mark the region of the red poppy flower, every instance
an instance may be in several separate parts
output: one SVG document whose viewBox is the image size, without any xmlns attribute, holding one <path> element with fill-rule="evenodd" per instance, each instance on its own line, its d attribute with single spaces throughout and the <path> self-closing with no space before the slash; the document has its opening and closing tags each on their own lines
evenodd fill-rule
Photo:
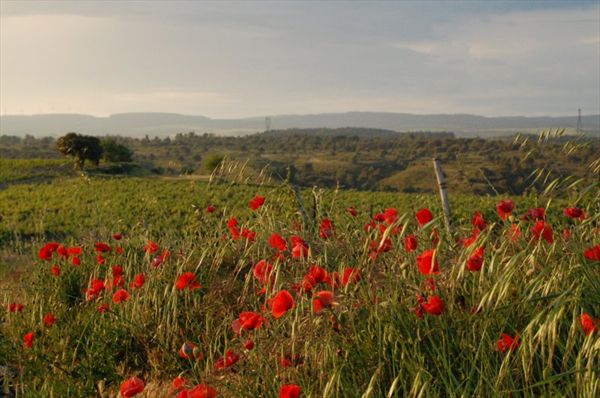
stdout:
<svg viewBox="0 0 600 398">
<path fill-rule="evenodd" d="M 328 275 L 327 271 L 323 268 L 319 266 L 310 266 L 308 275 L 313 279 L 315 283 L 319 283 L 326 282 Z"/>
<path fill-rule="evenodd" d="M 286 251 L 287 249 L 287 243 L 280 234 L 273 233 L 269 238 L 268 242 L 271 247 L 277 250 L 282 251 Z"/>
<path fill-rule="evenodd" d="M 52 275 L 57 276 L 57 277 L 60 276 L 61 272 L 60 268 L 56 265 L 54 265 L 53 267 L 52 265 L 51 271 Z"/>
<path fill-rule="evenodd" d="M 600 326 L 600 320 L 592 317 L 588 314 L 586 313 L 582 313 L 580 317 L 580 322 L 583 328 L 585 334 L 588 336 L 593 333 L 597 331 L 599 326 Z"/>
<path fill-rule="evenodd" d="M 120 393 L 122 397 L 127 398 L 132 397 L 144 391 L 145 385 L 143 381 L 137 377 L 133 377 L 124 381 L 123 381 L 120 387 Z"/>
<path fill-rule="evenodd" d="M 297 385 L 293 384 L 286 384 L 288 385 L 283 385 L 280 389 L 279 398 L 299 398 L 301 394 L 301 387 Z"/>
<path fill-rule="evenodd" d="M 545 209 L 541 207 L 539 208 L 533 208 L 529 209 L 527 213 L 526 213 L 521 217 L 523 220 L 530 221 L 534 221 L 545 220 Z"/>
<path fill-rule="evenodd" d="M 232 237 L 234 240 L 238 240 L 240 236 L 240 232 L 238 226 L 237 228 L 238 223 L 237 219 L 233 217 L 228 220 L 228 228 Z"/>
<path fill-rule="evenodd" d="M 389 252 L 393 248 L 393 244 L 391 239 L 389 238 L 385 238 L 385 240 L 382 236 L 381 240 L 377 241 L 372 241 L 370 244 L 370 248 L 373 254 Z"/>
<path fill-rule="evenodd" d="M 218 394 L 216 390 L 212 387 L 206 384 L 200 384 L 195 387 L 191 389 L 181 391 L 177 396 L 177 398 L 216 398 Z"/>
<path fill-rule="evenodd" d="M 95 246 L 95 249 L 96 253 L 103 253 L 110 252 L 111 249 L 109 245 L 103 242 L 97 242 Z"/>
<path fill-rule="evenodd" d="M 333 223 L 330 219 L 326 218 L 324 218 L 321 222 L 320 227 L 319 234 L 322 239 L 328 239 L 334 236 L 334 230 Z"/>
<path fill-rule="evenodd" d="M 435 259 L 436 249 L 431 249 L 423 252 L 417 257 L 417 261 L 419 272 L 424 275 L 437 274 L 440 272 L 438 262 L 436 257 Z"/>
<path fill-rule="evenodd" d="M 46 261 L 50 261 L 52 258 L 53 253 L 57 250 L 60 245 L 58 243 L 54 242 L 48 242 L 50 243 L 47 243 L 39 250 L 38 255 L 39 259 Z"/>
<path fill-rule="evenodd" d="M 445 306 L 444 301 L 440 297 L 436 295 L 431 295 L 433 296 L 429 296 L 427 301 L 420 303 L 421 308 L 426 312 L 431 315 L 439 315 L 443 313 Z"/>
<path fill-rule="evenodd" d="M 249 339 L 244 342 L 244 348 L 250 351 L 251 350 L 253 350 L 255 344 L 254 343 L 252 340 Z"/>
<path fill-rule="evenodd" d="M 260 328 L 264 321 L 264 319 L 259 313 L 248 311 L 244 312 L 241 312 L 238 318 L 232 324 L 232 328 L 236 334 L 240 334 L 242 329 L 247 330 L 252 330 Z"/>
<path fill-rule="evenodd" d="M 487 224 L 483 216 L 480 212 L 475 212 L 471 223 L 476 228 L 480 231 L 484 230 L 487 226 Z"/>
<path fill-rule="evenodd" d="M 98 312 L 103 313 L 109 312 L 110 311 L 110 307 L 109 304 L 105 303 L 103 303 L 97 307 Z"/>
<path fill-rule="evenodd" d="M 519 346 L 519 336 L 517 335 L 516 334 L 514 338 L 506 333 L 502 333 L 501 338 L 497 341 L 496 346 L 496 350 L 501 352 L 505 352 L 509 350 L 516 350 Z"/>
<path fill-rule="evenodd" d="M 585 214 L 583 209 L 575 207 L 568 207 L 563 210 L 563 214 L 568 217 L 574 219 L 584 220 L 585 218 Z"/>
<path fill-rule="evenodd" d="M 514 203 L 511 199 L 506 199 L 499 202 L 496 207 L 498 215 L 499 215 L 502 220 L 506 220 L 514 209 Z"/>
<path fill-rule="evenodd" d="M 51 313 L 48 313 L 44 315 L 44 319 L 43 320 L 46 327 L 50 327 L 53 326 L 56 321 L 56 317 Z"/>
<path fill-rule="evenodd" d="M 232 351 L 233 350 L 228 350 L 225 354 L 225 356 L 221 358 L 218 359 L 215 364 L 215 369 L 218 370 L 223 370 L 234 365 L 239 359 L 239 355 Z"/>
<path fill-rule="evenodd" d="M 351 216 L 356 217 L 358 213 L 356 209 L 353 207 L 350 207 L 346 208 L 346 210 Z"/>
<path fill-rule="evenodd" d="M 17 303 L 11 303 L 8 305 L 8 309 L 9 313 L 13 313 L 17 312 L 21 313 L 23 308 L 23 304 Z"/>
<path fill-rule="evenodd" d="M 73 266 L 78 266 L 82 263 L 81 262 L 79 258 L 80 257 L 72 257 L 71 262 Z"/>
<path fill-rule="evenodd" d="M 243 228 L 241 232 L 241 236 L 245 238 L 246 240 L 250 242 L 254 242 L 256 237 L 256 232 Z"/>
<path fill-rule="evenodd" d="M 329 291 L 319 291 L 313 295 L 313 311 L 315 314 L 320 312 L 324 309 L 335 305 L 333 292 Z"/>
<path fill-rule="evenodd" d="M 124 286 L 125 282 L 125 280 L 123 276 L 122 275 L 118 275 L 114 277 L 113 278 L 112 283 L 112 287 L 120 287 Z"/>
<path fill-rule="evenodd" d="M 188 381 L 184 378 L 180 376 L 178 376 L 172 380 L 172 386 L 174 391 L 178 391 L 184 389 L 187 382 Z"/>
<path fill-rule="evenodd" d="M 113 239 L 118 241 L 122 239 L 122 234 L 120 233 L 114 233 L 112 236 Z"/>
<path fill-rule="evenodd" d="M 177 278 L 175 286 L 178 290 L 182 290 L 187 288 L 190 290 L 194 290 L 198 289 L 202 286 L 196 279 L 196 275 L 191 272 L 185 272 Z"/>
<path fill-rule="evenodd" d="M 480 233 L 480 231 L 478 228 L 474 228 L 471 236 L 460 240 L 460 243 L 466 248 L 470 247 L 477 239 Z"/>
<path fill-rule="evenodd" d="M 590 261 L 600 261 L 600 245 L 596 245 L 584 251 L 584 257 Z"/>
<path fill-rule="evenodd" d="M 131 288 L 140 288 L 144 285 L 145 281 L 145 275 L 142 273 L 140 273 L 135 275 L 130 285 Z"/>
<path fill-rule="evenodd" d="M 566 227 L 563 230 L 562 234 L 563 240 L 568 241 L 570 238 L 572 233 L 570 228 Z"/>
<path fill-rule="evenodd" d="M 119 246 L 118 245 L 115 249 L 115 253 L 118 254 L 122 254 L 124 250 L 123 247 Z"/>
<path fill-rule="evenodd" d="M 273 266 L 266 261 L 265 260 L 261 260 L 254 266 L 253 273 L 254 277 L 258 280 L 263 283 L 266 283 L 268 278 L 270 277 L 273 269 Z"/>
<path fill-rule="evenodd" d="M 542 221 L 537 221 L 535 225 L 531 229 L 532 232 L 535 238 L 538 240 L 542 237 L 547 243 L 552 244 L 554 240 L 553 237 L 553 231 L 551 225 Z"/>
<path fill-rule="evenodd" d="M 480 271 L 483 263 L 484 251 L 484 247 L 478 247 L 470 256 L 467 261 L 466 265 L 468 270 L 471 271 Z"/>
<path fill-rule="evenodd" d="M 398 220 L 398 210 L 395 208 L 386 208 L 384 212 L 384 221 L 389 225 L 393 224 L 394 223 Z"/>
<path fill-rule="evenodd" d="M 206 212 L 208 213 L 212 213 L 216 210 L 215 206 L 211 204 L 206 207 Z"/>
<path fill-rule="evenodd" d="M 113 265 L 111 268 L 112 273 L 113 277 L 121 276 L 123 274 L 123 270 L 122 266 L 118 265 Z"/>
<path fill-rule="evenodd" d="M 86 299 L 89 301 L 94 299 L 98 297 L 100 293 L 106 289 L 106 286 L 104 281 L 100 279 L 92 279 L 88 288 L 86 291 Z"/>
<path fill-rule="evenodd" d="M 23 339 L 25 347 L 30 348 L 32 347 L 35 339 L 35 335 L 34 332 L 29 332 L 24 335 Z"/>
<path fill-rule="evenodd" d="M 384 222 L 385 220 L 385 214 L 383 213 L 377 213 L 373 216 L 373 220 L 376 222 Z"/>
<path fill-rule="evenodd" d="M 147 253 L 152 254 L 156 253 L 159 249 L 159 245 L 155 242 L 151 240 L 147 242 L 147 243 L 144 247 L 144 251 Z"/>
<path fill-rule="evenodd" d="M 351 283 L 358 283 L 362 278 L 362 273 L 359 269 L 351 268 L 350 267 L 345 269 L 344 270 L 342 274 L 342 286 L 346 286 Z"/>
<path fill-rule="evenodd" d="M 98 254 L 96 258 L 96 261 L 98 265 L 101 265 L 105 263 L 106 261 L 103 255 L 102 254 Z"/>
<path fill-rule="evenodd" d="M 83 251 L 82 247 L 78 246 L 68 247 L 67 252 L 68 256 L 78 256 L 82 254 L 83 252 Z"/>
<path fill-rule="evenodd" d="M 428 223 L 429 222 L 433 219 L 433 216 L 429 209 L 425 208 L 420 209 L 416 214 L 416 218 L 419 225 L 421 227 Z"/>
<path fill-rule="evenodd" d="M 265 197 L 264 197 L 257 195 L 252 199 L 250 200 L 248 204 L 250 208 L 254 211 L 255 211 L 263 205 L 265 201 Z"/>
<path fill-rule="evenodd" d="M 202 353 L 201 353 L 196 345 L 190 342 L 186 342 L 184 343 L 183 343 L 178 352 L 178 354 L 181 358 L 186 359 L 197 360 L 201 360 L 203 357 Z"/>
<path fill-rule="evenodd" d="M 59 245 L 56 251 L 56 254 L 57 252 L 59 258 L 65 258 L 69 256 L 68 251 L 68 249 L 62 245 Z"/>
<path fill-rule="evenodd" d="M 155 267 L 156 268 L 163 264 L 167 259 L 170 255 L 170 251 L 168 249 L 164 249 L 162 253 L 156 256 L 152 259 L 151 266 Z"/>
<path fill-rule="evenodd" d="M 38 258 L 41 260 L 46 261 L 50 261 L 52 258 L 54 252 L 50 250 L 45 246 L 41 248 L 38 253 Z"/>
<path fill-rule="evenodd" d="M 293 244 L 292 253 L 292 257 L 297 258 L 304 258 L 308 257 L 308 247 L 306 244 L 302 243 L 298 243 L 294 245 Z"/>
<path fill-rule="evenodd" d="M 280 290 L 273 298 L 269 300 L 269 305 L 270 303 L 272 313 L 275 318 L 279 318 L 283 316 L 290 309 L 294 308 L 295 304 L 294 300 L 291 294 L 286 290 Z"/>
<path fill-rule="evenodd" d="M 118 304 L 128 300 L 130 297 L 129 293 L 126 290 L 122 289 L 118 289 L 113 295 L 112 299 L 113 303 Z"/>
<path fill-rule="evenodd" d="M 406 236 L 404 241 L 405 245 L 405 250 L 408 254 L 409 253 L 417 249 L 417 237 L 414 235 L 409 235 L 407 236 Z"/>
<path fill-rule="evenodd" d="M 227 224 L 228 228 L 232 228 L 237 226 L 238 224 L 238 222 L 236 218 L 235 217 L 231 217 L 228 221 Z"/>
<path fill-rule="evenodd" d="M 302 287 L 305 292 L 310 292 L 314 286 L 322 282 L 326 282 L 330 279 L 327 272 L 324 268 L 317 266 L 311 266 L 307 275 L 303 278 Z"/>
</svg>

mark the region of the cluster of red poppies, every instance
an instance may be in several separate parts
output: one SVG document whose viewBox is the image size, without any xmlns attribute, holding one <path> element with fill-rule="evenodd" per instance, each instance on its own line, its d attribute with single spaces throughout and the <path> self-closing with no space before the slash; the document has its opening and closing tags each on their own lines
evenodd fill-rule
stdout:
<svg viewBox="0 0 600 398">
<path fill-rule="evenodd" d="M 337 289 L 343 289 L 362 280 L 364 275 L 360 269 L 348 267 L 331 272 L 316 264 L 310 264 L 301 281 L 290 285 L 288 289 L 275 289 L 278 264 L 289 259 L 311 259 L 311 245 L 299 235 L 292 235 L 287 238 L 278 233 L 271 233 L 266 242 L 273 251 L 272 257 L 258 261 L 253 267 L 252 276 L 261 289 L 257 293 L 266 296 L 267 309 L 242 311 L 230 326 L 237 336 L 258 329 L 268 323 L 268 311 L 275 322 L 296 307 L 296 300 L 308 294 L 312 301 L 312 313 L 319 314 L 338 305 Z M 438 293 L 435 276 L 441 273 L 438 251 L 439 233 L 435 227 L 431 229 L 424 249 L 416 255 L 416 270 L 425 277 L 425 294 L 417 294 L 416 305 L 413 310 L 417 317 L 442 315 L 445 310 L 445 303 Z M 552 245 L 555 241 L 553 226 L 546 220 L 545 208 L 530 209 L 519 217 L 514 217 L 515 205 L 512 200 L 501 200 L 496 207 L 497 215 L 506 225 L 509 240 L 515 242 L 523 237 L 520 220 L 530 223 L 531 241 Z M 376 214 L 364 225 L 369 249 L 369 257 L 372 262 L 393 248 L 393 237 L 405 231 L 406 226 L 399 223 L 398 209 L 389 208 Z M 110 278 L 102 279 L 92 277 L 84 291 L 87 301 L 95 301 L 114 288 L 112 302 L 118 305 L 130 300 L 134 290 L 142 288 L 147 280 L 144 273 L 135 274 L 127 284 L 121 265 L 112 265 Z M 484 245 L 471 248 L 482 233 L 490 228 L 482 213 L 475 212 L 471 222 L 473 229 L 470 235 L 457 241 L 468 253 L 464 267 L 471 272 L 481 271 L 485 261 L 485 249 Z M 61 267 L 69 262 L 76 267 L 80 265 L 83 248 L 79 246 L 67 247 L 51 241 L 39 249 L 39 260 L 53 262 L 56 254 L 57 264 L 52 264 L 51 273 L 60 278 Z M 178 398 L 217 397 L 217 391 L 206 383 L 189 387 L 186 379 L 179 376 L 173 380 L 173 388 Z M 169 250 L 162 250 L 156 242 L 150 240 L 143 248 L 152 267 L 159 267 L 167 261 L 170 255 Z M 194 272 L 184 272 L 176 277 L 174 284 L 176 289 L 194 291 L 203 287 Z M 226 224 L 233 241 L 243 237 L 249 242 L 256 241 L 256 233 L 246 228 L 239 229 L 238 220 L 232 216 Z M 120 392 L 123 397 L 132 397 L 144 390 L 145 382 L 136 376 L 122 382 Z M 501 333 L 495 347 L 497 351 L 503 352 L 519 349 L 519 334 Z M 109 252 L 119 254 L 124 251 L 118 244 L 112 248 L 108 243 L 97 242 L 94 247 L 97 265 L 106 264 Z M 215 360 L 214 371 L 223 371 L 235 365 L 240 359 L 240 354 L 228 349 L 223 356 Z M 194 343 L 184 342 L 177 354 L 182 358 L 195 361 L 203 358 L 201 351 Z M 325 241 L 336 238 L 335 222 L 324 217 L 319 223 L 319 237 Z M 590 335 L 600 328 L 600 321 L 585 312 L 580 315 L 580 321 L 585 335 Z M 423 208 L 415 213 L 417 228 L 424 230 L 435 220 L 429 209 Z M 419 242 L 416 231 L 404 235 L 404 249 L 407 254 L 417 251 Z M 301 396 L 301 387 L 294 384 L 281 385 L 280 397 L 289 398 Z M 585 220 L 584 210 L 576 207 L 567 207 L 562 214 L 576 222 Z M 283 367 L 296 366 L 304 361 L 300 355 L 285 354 L 280 361 Z M 600 261 L 600 244 L 584 250 L 583 256 L 590 261 Z M 258 211 L 266 202 L 265 197 L 256 195 L 248 204 L 252 211 Z M 23 335 L 24 347 L 31 348 L 35 342 L 35 333 L 31 331 Z M 58 321 L 51 312 L 43 316 L 44 327 L 51 327 Z M 10 313 L 21 312 L 24 305 L 12 302 L 7 308 Z M 254 348 L 254 341 L 250 337 L 242 344 L 248 352 Z M 567 241 L 571 235 L 571 227 L 563 229 L 562 238 Z M 96 308 L 103 313 L 110 311 L 110 305 L 103 303 Z M 354 218 L 359 214 L 355 208 L 349 207 L 346 212 Z M 123 234 L 115 234 L 111 237 L 118 243 L 123 238 Z M 207 213 L 214 213 L 215 207 L 211 205 L 206 208 Z M 335 328 L 335 317 L 331 317 Z"/>
</svg>

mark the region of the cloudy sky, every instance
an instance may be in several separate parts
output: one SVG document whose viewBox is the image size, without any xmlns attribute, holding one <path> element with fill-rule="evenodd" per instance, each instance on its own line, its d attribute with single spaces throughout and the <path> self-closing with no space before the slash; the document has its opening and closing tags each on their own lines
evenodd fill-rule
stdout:
<svg viewBox="0 0 600 398">
<path fill-rule="evenodd" d="M 581 106 L 585 114 L 600 113 L 600 1 L 486 2 L 423 1 L 371 2 L 301 2 L 99 1 L 0 1 L 0 110 L 1 114 L 78 113 L 97 115 L 140 111 L 185 113 L 219 117 L 233 117 L 354 111 L 375 111 L 423 113 L 470 113 L 486 115 L 571 115 Z"/>
</svg>

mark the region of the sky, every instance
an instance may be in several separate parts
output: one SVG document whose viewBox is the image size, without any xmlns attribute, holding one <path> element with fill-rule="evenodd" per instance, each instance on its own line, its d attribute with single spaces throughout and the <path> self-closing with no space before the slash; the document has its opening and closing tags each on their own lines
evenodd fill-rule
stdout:
<svg viewBox="0 0 600 398">
<path fill-rule="evenodd" d="M 0 114 L 77 113 L 100 116 L 128 112 L 170 112 L 219 118 L 357 111 L 378 111 L 387 112 L 540 116 L 573 115 L 581 107 L 584 114 L 600 113 L 600 1 L 401 1 L 391 2 L 293 1 L 227 2 L 189 1 L 20 1 L 0 0 Z"/>
</svg>

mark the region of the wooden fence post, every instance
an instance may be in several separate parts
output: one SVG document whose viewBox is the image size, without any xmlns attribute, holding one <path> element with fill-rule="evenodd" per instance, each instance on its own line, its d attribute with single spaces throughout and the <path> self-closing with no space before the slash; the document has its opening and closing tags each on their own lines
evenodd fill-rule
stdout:
<svg viewBox="0 0 600 398">
<path fill-rule="evenodd" d="M 450 209 L 447 192 L 447 188 L 445 176 L 441 167 L 441 165 L 438 159 L 434 158 L 433 161 L 434 170 L 436 175 L 439 191 L 441 199 L 444 216 L 445 225 L 449 235 L 451 234 L 450 215 Z"/>
</svg>

